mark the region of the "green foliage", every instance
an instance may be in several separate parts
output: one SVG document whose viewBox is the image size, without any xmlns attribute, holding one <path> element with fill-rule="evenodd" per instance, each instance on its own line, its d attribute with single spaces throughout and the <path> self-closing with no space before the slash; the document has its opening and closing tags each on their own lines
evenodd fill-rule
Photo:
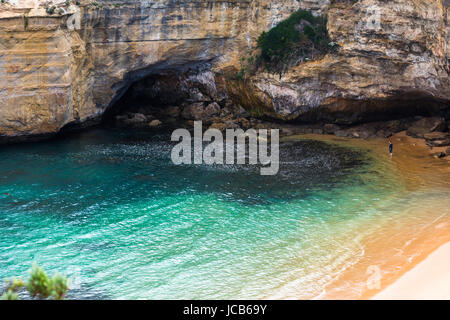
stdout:
<svg viewBox="0 0 450 320">
<path fill-rule="evenodd" d="M 245 76 L 245 71 L 246 73 L 245 69 L 240 68 L 242 69 L 240 70 L 239 71 L 235 73 L 235 79 L 238 80 L 243 80 Z"/>
<path fill-rule="evenodd" d="M 60 300 L 64 299 L 68 289 L 68 279 L 58 273 L 54 274 L 52 278 L 49 278 L 45 271 L 35 263 L 30 271 L 30 275 L 26 285 L 21 278 L 14 278 L 11 283 L 8 279 L 6 289 L 0 299 L 3 300 L 17 300 L 18 298 L 17 292 L 20 288 L 25 287 L 32 298 L 33 297 L 41 299 L 46 299 L 50 297 L 56 300 Z"/>
<path fill-rule="evenodd" d="M 235 73 L 235 79 L 238 80 L 243 80 L 245 77 L 247 73 L 250 73 L 255 70 L 252 70 L 253 67 L 255 67 L 256 58 L 252 56 L 248 57 L 248 58 L 244 56 L 245 57 L 241 57 L 240 62 L 240 69 L 239 71 Z"/>
<path fill-rule="evenodd" d="M 51 288 L 50 295 L 56 300 L 60 300 L 64 299 L 65 296 L 68 289 L 68 282 L 67 278 L 57 273 L 52 277 L 51 282 Z"/>
<path fill-rule="evenodd" d="M 14 277 L 12 282 L 10 284 L 8 281 L 7 285 L 8 289 L 15 291 L 16 291 L 24 286 L 24 283 L 21 277 L 19 278 Z"/>
<path fill-rule="evenodd" d="M 257 42 L 258 46 L 261 50 L 261 59 L 264 65 L 269 71 L 281 73 L 286 70 L 289 66 L 308 60 L 312 60 L 330 51 L 335 45 L 329 45 L 332 43 L 328 35 L 326 25 L 328 20 L 323 16 L 314 16 L 310 11 L 304 10 L 297 10 L 290 17 L 283 21 L 267 32 L 263 32 L 259 37 Z"/>
<path fill-rule="evenodd" d="M 57 7 L 54 6 L 47 8 L 46 11 L 47 14 L 51 15 L 55 12 L 56 8 Z"/>
<path fill-rule="evenodd" d="M 244 64 L 246 59 L 245 57 L 241 57 L 240 62 L 241 67 L 239 71 L 235 73 L 235 78 L 238 80 L 243 80 L 245 76 L 246 70 L 247 72 L 247 68 Z"/>
<path fill-rule="evenodd" d="M 23 282 L 22 278 L 18 278 L 14 277 L 12 281 L 6 280 L 6 288 L 5 292 L 1 297 L 0 295 L 0 300 L 18 300 L 18 296 L 17 291 L 24 286 L 24 282 Z"/>
<path fill-rule="evenodd" d="M 19 299 L 18 295 L 15 291 L 11 290 L 7 290 L 0 298 L 0 300 L 17 300 Z"/>
<path fill-rule="evenodd" d="M 24 16 L 24 29 L 27 30 L 29 24 L 29 20 L 27 16 Z"/>
<path fill-rule="evenodd" d="M 52 289 L 51 281 L 48 277 L 45 271 L 41 268 L 35 263 L 32 268 L 30 272 L 30 277 L 26 285 L 26 287 L 32 297 L 36 297 L 37 296 L 44 299 L 49 297 L 51 293 L 51 287 Z"/>
</svg>

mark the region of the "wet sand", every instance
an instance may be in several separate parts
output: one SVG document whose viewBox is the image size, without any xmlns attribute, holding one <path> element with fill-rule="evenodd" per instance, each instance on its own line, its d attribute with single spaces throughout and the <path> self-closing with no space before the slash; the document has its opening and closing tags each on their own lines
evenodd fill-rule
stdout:
<svg viewBox="0 0 450 320">
<path fill-rule="evenodd" d="M 450 157 L 440 158 L 434 156 L 447 148 L 429 148 L 422 139 L 411 138 L 402 132 L 391 137 L 394 147 L 393 158 L 388 155 L 388 139 L 374 139 L 366 140 L 343 138 L 325 135 L 304 135 L 285 138 L 288 139 L 314 139 L 366 149 L 379 161 L 378 169 L 388 173 L 395 179 L 401 179 L 405 189 L 405 194 L 417 194 L 426 193 L 428 197 L 422 202 L 420 198 L 411 200 L 411 204 L 402 212 L 395 212 L 395 205 L 382 213 L 393 216 L 388 225 L 381 226 L 378 234 L 358 239 L 364 248 L 364 255 L 357 264 L 350 267 L 329 282 L 325 291 L 316 299 L 356 299 L 385 298 L 406 299 L 413 297 L 424 299 L 432 299 L 438 296 L 445 296 L 445 288 L 450 289 L 449 265 L 450 249 L 448 245 L 433 254 L 439 248 L 450 241 Z M 401 290 L 407 286 L 410 295 L 403 294 Z M 434 285 L 439 278 L 443 287 Z M 418 266 L 423 262 L 425 266 Z"/>
<path fill-rule="evenodd" d="M 450 242 L 445 244 L 435 251 L 430 254 L 425 260 L 421 262 L 411 270 L 406 273 L 399 279 L 371 299 L 380 300 L 426 300 L 430 299 L 437 300 L 450 300 Z"/>
</svg>

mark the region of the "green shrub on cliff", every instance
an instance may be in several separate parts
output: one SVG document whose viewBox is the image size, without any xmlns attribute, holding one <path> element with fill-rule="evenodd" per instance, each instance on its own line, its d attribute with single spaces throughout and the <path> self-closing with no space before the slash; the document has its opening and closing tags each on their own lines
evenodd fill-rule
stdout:
<svg viewBox="0 0 450 320">
<path fill-rule="evenodd" d="M 257 43 L 261 51 L 260 59 L 268 71 L 280 73 L 284 72 L 289 66 L 297 64 L 307 60 L 313 60 L 330 51 L 335 49 L 336 45 L 332 43 L 328 35 L 326 26 L 327 20 L 325 16 L 314 16 L 310 11 L 302 10 L 298 10 L 285 20 L 282 21 L 267 32 L 263 32 L 259 37 Z"/>
<path fill-rule="evenodd" d="M 47 8 L 46 11 L 47 14 L 51 15 L 55 12 L 56 8 L 57 7 L 54 6 Z"/>
<path fill-rule="evenodd" d="M 65 277 L 57 273 L 51 278 L 49 278 L 45 271 L 36 264 L 35 263 L 30 271 L 30 275 L 28 280 L 25 284 L 21 278 L 13 278 L 12 281 L 6 279 L 6 287 L 5 292 L 1 295 L 0 300 L 18 300 L 18 296 L 17 292 L 22 288 L 25 287 L 31 297 L 35 298 L 44 299 L 51 298 L 57 300 L 63 300 L 68 290 L 68 279 Z"/>
</svg>

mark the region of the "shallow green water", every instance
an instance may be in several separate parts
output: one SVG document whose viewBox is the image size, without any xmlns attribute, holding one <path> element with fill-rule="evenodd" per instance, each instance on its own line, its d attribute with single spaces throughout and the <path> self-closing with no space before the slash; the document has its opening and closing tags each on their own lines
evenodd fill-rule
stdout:
<svg viewBox="0 0 450 320">
<path fill-rule="evenodd" d="M 51 273 L 57 270 L 71 276 L 73 283 L 69 298 L 147 298 L 151 299 L 210 298 L 262 298 L 277 294 L 286 284 L 294 283 L 306 297 L 319 295 L 327 283 L 342 270 L 355 263 L 364 252 L 359 239 L 363 236 L 358 227 L 379 214 L 384 200 L 403 189 L 400 182 L 388 181 L 365 152 L 313 141 L 303 141 L 281 145 L 281 168 L 278 176 L 260 176 L 258 168 L 251 166 L 176 166 L 171 163 L 169 136 L 151 133 L 98 129 L 47 142 L 0 147 L 0 278 L 26 274 L 34 260 Z"/>
</svg>

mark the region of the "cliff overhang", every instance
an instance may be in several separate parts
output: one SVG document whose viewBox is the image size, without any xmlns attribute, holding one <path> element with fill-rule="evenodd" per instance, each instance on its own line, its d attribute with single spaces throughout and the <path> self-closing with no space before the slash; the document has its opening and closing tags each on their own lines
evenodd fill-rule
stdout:
<svg viewBox="0 0 450 320">
<path fill-rule="evenodd" d="M 216 87 L 242 106 L 260 110 L 269 117 L 295 121 L 323 121 L 341 123 L 360 122 L 372 118 L 388 118 L 404 112 L 431 114 L 443 112 L 446 117 L 450 99 L 448 3 L 441 0 L 365 0 L 355 1 L 304 0 L 188 1 L 177 0 L 141 1 L 66 1 L 10 0 L 0 5 L 0 135 L 6 139 L 53 134 L 70 125 L 88 125 L 99 120 L 108 109 L 117 102 L 132 84 L 149 76 L 175 70 L 182 72 L 200 65 L 213 73 Z M 315 61 L 302 62 L 281 75 L 259 72 L 242 81 L 224 77 L 228 69 L 238 70 L 241 58 L 254 50 L 258 36 L 301 7 L 328 16 L 327 28 L 332 41 L 339 45 L 339 50 Z"/>
</svg>

